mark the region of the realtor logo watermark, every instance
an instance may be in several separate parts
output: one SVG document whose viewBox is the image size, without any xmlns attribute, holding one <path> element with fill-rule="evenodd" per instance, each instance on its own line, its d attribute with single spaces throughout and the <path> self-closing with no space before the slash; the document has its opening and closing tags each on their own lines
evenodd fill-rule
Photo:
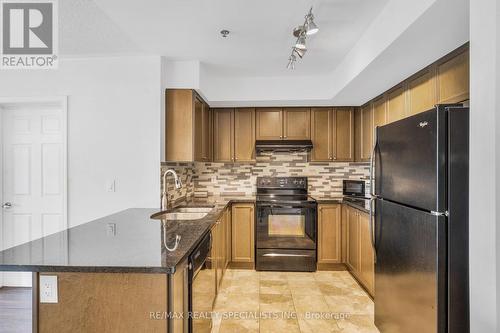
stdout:
<svg viewBox="0 0 500 333">
<path fill-rule="evenodd" d="M 57 0 L 45 0 L 41 1 L 33 0 L 29 1 L 21 0 L 0 0 L 1 35 L 0 69 L 55 69 L 58 65 L 58 23 Z"/>
</svg>

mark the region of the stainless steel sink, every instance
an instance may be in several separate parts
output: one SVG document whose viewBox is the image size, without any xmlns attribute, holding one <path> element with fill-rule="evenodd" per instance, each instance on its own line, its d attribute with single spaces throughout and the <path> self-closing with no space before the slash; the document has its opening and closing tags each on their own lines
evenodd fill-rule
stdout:
<svg viewBox="0 0 500 333">
<path fill-rule="evenodd" d="M 156 213 L 151 216 L 151 219 L 160 220 L 196 220 L 201 219 L 207 215 L 215 207 L 211 206 L 212 207 L 181 207 L 168 211 L 164 211 Z"/>
</svg>

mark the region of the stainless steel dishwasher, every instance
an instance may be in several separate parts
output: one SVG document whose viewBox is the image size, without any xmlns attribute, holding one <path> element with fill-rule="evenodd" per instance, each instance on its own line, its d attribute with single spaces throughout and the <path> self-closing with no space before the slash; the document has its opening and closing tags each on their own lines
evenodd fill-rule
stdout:
<svg viewBox="0 0 500 333">
<path fill-rule="evenodd" d="M 188 275 L 189 295 L 189 332 L 194 333 L 210 333 L 212 326 L 212 320 L 211 316 L 216 296 L 216 275 L 215 268 L 209 257 L 212 245 L 212 236 L 210 231 L 203 238 L 189 257 Z"/>
</svg>

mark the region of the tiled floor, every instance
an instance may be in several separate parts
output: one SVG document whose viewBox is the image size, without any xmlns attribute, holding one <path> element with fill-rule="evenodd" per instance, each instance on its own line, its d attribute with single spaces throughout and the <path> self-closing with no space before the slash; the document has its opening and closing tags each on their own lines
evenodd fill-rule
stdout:
<svg viewBox="0 0 500 333">
<path fill-rule="evenodd" d="M 216 302 L 215 310 L 217 314 L 212 333 L 258 332 L 263 333 L 271 332 L 302 333 L 332 332 L 359 333 L 379 333 L 373 324 L 373 302 L 348 272 L 342 271 L 303 273 L 260 272 L 249 270 L 227 270 L 222 283 L 222 287 Z"/>
</svg>

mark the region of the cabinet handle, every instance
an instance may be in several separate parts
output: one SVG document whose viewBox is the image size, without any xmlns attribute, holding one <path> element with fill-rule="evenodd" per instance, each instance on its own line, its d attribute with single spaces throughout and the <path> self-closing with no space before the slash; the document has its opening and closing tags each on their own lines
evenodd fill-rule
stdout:
<svg viewBox="0 0 500 333">
<path fill-rule="evenodd" d="M 337 159 L 335 155 L 333 158 L 335 161 Z"/>
</svg>

